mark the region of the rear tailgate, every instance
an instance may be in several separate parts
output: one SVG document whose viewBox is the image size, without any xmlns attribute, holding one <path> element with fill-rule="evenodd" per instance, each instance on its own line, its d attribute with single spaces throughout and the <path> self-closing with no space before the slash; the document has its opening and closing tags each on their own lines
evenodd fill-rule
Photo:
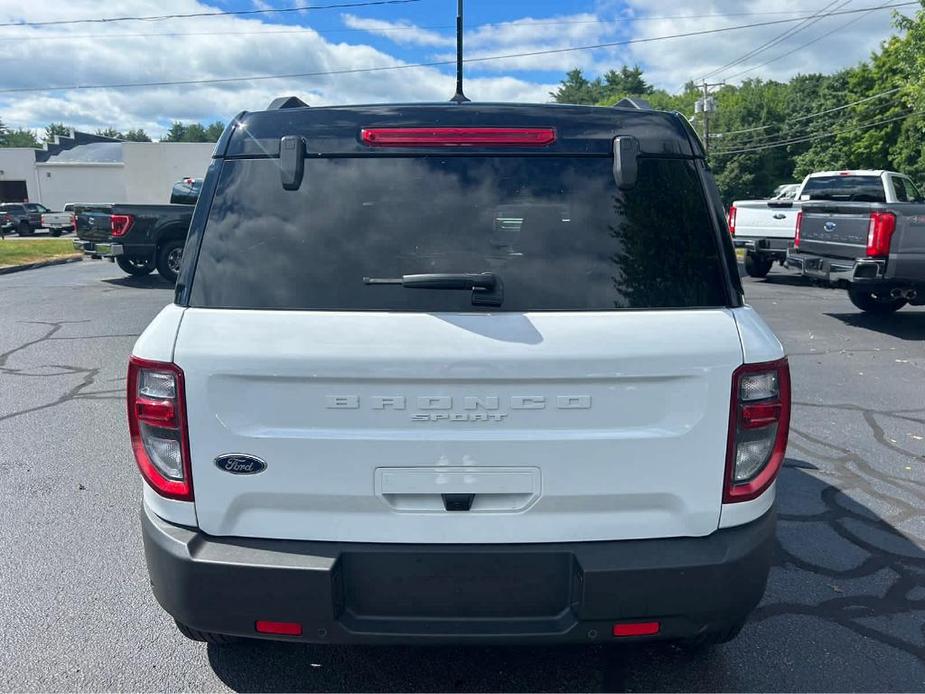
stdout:
<svg viewBox="0 0 925 694">
<path fill-rule="evenodd" d="M 221 310 L 188 308 L 176 341 L 175 361 L 185 372 L 196 513 L 201 529 L 210 535 L 364 542 L 547 542 L 707 535 L 717 528 L 721 506 L 732 371 L 743 361 L 733 314 L 725 309 L 642 312 L 499 314 L 490 315 Z M 232 453 L 256 456 L 268 465 L 259 475 L 235 475 L 219 468 L 214 459 Z M 471 511 L 461 514 L 446 510 L 442 494 L 475 493 Z"/>
<path fill-rule="evenodd" d="M 870 207 L 863 204 L 844 204 L 840 205 L 824 204 L 809 204 L 804 207 L 800 235 L 799 252 L 817 254 L 829 257 L 852 259 L 865 256 L 870 222 Z"/>
<path fill-rule="evenodd" d="M 111 224 L 110 215 L 111 209 L 103 210 L 99 208 L 93 209 L 78 209 L 76 213 L 76 232 L 79 239 L 90 241 L 109 241 L 111 236 Z"/>
<path fill-rule="evenodd" d="M 763 238 L 790 239 L 794 238 L 796 217 L 800 207 L 777 203 L 773 206 L 765 201 L 743 201 L 734 203 L 736 210 L 736 226 L 735 239 L 752 238 Z"/>
</svg>

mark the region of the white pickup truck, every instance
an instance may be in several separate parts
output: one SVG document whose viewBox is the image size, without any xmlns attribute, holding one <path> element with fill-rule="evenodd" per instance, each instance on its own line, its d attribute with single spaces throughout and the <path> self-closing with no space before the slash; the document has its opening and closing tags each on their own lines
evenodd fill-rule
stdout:
<svg viewBox="0 0 925 694">
<path fill-rule="evenodd" d="M 64 207 L 62 212 L 47 212 L 41 215 L 41 219 L 42 227 L 49 229 L 52 236 L 59 236 L 75 229 L 74 222 L 74 203 L 67 203 Z"/>
<path fill-rule="evenodd" d="M 898 178 L 907 183 L 906 188 L 914 188 L 914 184 L 903 174 L 879 170 L 817 171 L 806 176 L 793 198 L 779 197 L 768 200 L 734 201 L 728 212 L 728 225 L 737 251 L 745 250 L 744 262 L 746 273 L 750 276 L 760 278 L 767 275 L 775 261 L 786 267 L 787 253 L 793 244 L 798 214 L 804 201 L 838 201 L 894 203 L 902 200 L 893 181 Z"/>
</svg>

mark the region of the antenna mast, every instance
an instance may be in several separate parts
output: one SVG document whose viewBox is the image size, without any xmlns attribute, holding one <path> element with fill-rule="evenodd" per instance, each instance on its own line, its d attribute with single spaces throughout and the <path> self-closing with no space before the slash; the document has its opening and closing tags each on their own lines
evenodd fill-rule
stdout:
<svg viewBox="0 0 925 694">
<path fill-rule="evenodd" d="M 456 92 L 450 101 L 460 104 L 471 101 L 463 94 L 463 0 L 457 0 L 456 35 L 457 52 L 456 63 Z"/>
</svg>

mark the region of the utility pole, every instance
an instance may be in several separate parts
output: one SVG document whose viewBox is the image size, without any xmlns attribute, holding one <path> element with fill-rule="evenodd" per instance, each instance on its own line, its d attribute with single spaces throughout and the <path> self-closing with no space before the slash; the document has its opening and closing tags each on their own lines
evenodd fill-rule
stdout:
<svg viewBox="0 0 925 694">
<path fill-rule="evenodd" d="M 705 151 L 708 155 L 709 151 L 710 141 L 709 119 L 711 113 L 715 112 L 716 108 L 714 99 L 710 94 L 711 88 L 724 86 L 725 82 L 715 83 L 708 83 L 704 80 L 701 85 L 703 96 L 697 100 L 695 107 L 695 113 L 702 113 L 702 139 Z"/>
</svg>

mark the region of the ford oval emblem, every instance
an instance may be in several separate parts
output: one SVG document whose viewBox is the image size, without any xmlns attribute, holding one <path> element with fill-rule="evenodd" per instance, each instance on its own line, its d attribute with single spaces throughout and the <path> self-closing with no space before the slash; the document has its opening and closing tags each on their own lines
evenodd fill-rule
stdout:
<svg viewBox="0 0 925 694">
<path fill-rule="evenodd" d="M 217 457 L 214 462 L 218 468 L 226 472 L 237 475 L 249 475 L 261 473 L 267 468 L 267 464 L 262 460 L 254 456 L 243 454 L 226 454 Z"/>
<path fill-rule="evenodd" d="M 829 221 L 824 224 L 824 229 L 829 232 L 833 231 L 837 228 L 837 224 L 834 222 Z"/>
</svg>

